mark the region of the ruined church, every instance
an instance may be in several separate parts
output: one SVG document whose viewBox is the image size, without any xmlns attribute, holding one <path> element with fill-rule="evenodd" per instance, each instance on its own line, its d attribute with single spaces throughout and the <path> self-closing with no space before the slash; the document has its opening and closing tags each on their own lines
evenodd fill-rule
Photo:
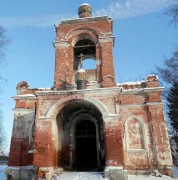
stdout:
<svg viewBox="0 0 178 180">
<path fill-rule="evenodd" d="M 49 179 L 56 169 L 60 169 L 64 171 L 103 171 L 106 177 L 110 177 L 113 171 L 119 177 L 127 179 L 127 174 L 142 173 L 150 173 L 156 169 L 163 174 L 171 175 L 172 163 L 172 159 L 164 114 L 163 104 L 161 96 L 164 88 L 160 87 L 157 76 L 151 75 L 142 81 L 130 83 L 125 83 L 117 84 L 115 78 L 113 52 L 114 41 L 113 30 L 113 20 L 107 16 L 97 17 L 92 17 L 92 8 L 87 4 L 82 4 L 78 10 L 78 14 L 79 18 L 62 21 L 56 28 L 56 37 L 54 41 L 55 55 L 55 62 L 54 80 L 52 88 L 41 89 L 39 88 L 32 89 L 27 82 L 23 81 L 18 83 L 16 89 L 18 94 L 12 98 L 15 100 L 13 132 L 12 134 L 7 174 L 15 179 L 31 180 L 35 177 Z M 95 69 L 85 69 L 82 64 L 88 60 L 93 60 L 95 63 Z"/>
</svg>

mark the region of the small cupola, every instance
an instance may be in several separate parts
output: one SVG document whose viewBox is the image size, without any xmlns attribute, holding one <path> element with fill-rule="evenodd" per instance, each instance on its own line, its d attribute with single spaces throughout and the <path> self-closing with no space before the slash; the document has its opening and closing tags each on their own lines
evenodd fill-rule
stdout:
<svg viewBox="0 0 178 180">
<path fill-rule="evenodd" d="M 82 64 L 83 64 L 82 61 L 83 54 L 81 52 L 80 56 L 80 60 L 78 70 L 76 73 L 75 77 L 75 81 L 77 85 L 77 90 L 86 89 L 86 71 L 83 69 Z"/>
<path fill-rule="evenodd" d="M 78 14 L 79 18 L 85 18 L 92 17 L 92 9 L 90 5 L 86 3 L 82 4 L 78 9 Z"/>
<path fill-rule="evenodd" d="M 86 88 L 86 71 L 85 70 L 81 68 L 81 69 L 78 70 L 76 74 L 75 79 L 77 86 L 77 90 L 87 89 Z"/>
</svg>

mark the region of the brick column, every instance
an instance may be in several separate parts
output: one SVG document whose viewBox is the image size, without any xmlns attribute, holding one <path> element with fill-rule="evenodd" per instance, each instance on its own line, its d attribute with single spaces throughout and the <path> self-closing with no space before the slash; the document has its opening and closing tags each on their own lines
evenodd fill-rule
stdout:
<svg viewBox="0 0 178 180">
<path fill-rule="evenodd" d="M 101 83 L 102 79 L 102 73 L 101 69 L 102 71 L 101 66 L 101 50 L 99 44 L 96 44 L 96 62 L 97 76 L 97 82 L 100 83 Z"/>
<path fill-rule="evenodd" d="M 128 180 L 127 170 L 125 170 L 123 169 L 124 163 L 123 165 L 124 160 L 123 147 L 122 127 L 119 117 L 106 117 L 104 118 L 105 132 L 105 144 L 106 156 L 106 160 L 105 177 L 107 177 L 109 179 L 117 179 Z"/>
<path fill-rule="evenodd" d="M 54 44 L 56 50 L 55 65 L 54 83 L 54 88 L 56 88 L 60 90 L 62 90 L 66 89 L 66 86 L 71 84 L 73 73 L 73 47 L 70 45 L 68 41 L 56 41 Z"/>
<path fill-rule="evenodd" d="M 151 132 L 152 132 L 153 146 L 153 157 L 154 163 L 153 165 L 155 169 L 157 169 L 163 173 L 169 175 L 171 175 L 172 159 L 171 153 L 169 140 L 167 132 L 166 124 L 164 118 L 163 108 L 163 104 L 161 103 L 147 103 L 148 105 L 149 112 L 150 116 L 149 116 Z"/>
<path fill-rule="evenodd" d="M 114 87 L 115 85 L 115 76 L 114 72 L 113 55 L 113 37 L 107 37 L 105 38 L 99 38 L 101 54 L 102 66 L 101 64 L 102 70 L 102 87 Z"/>
<path fill-rule="evenodd" d="M 35 123 L 35 138 L 34 157 L 34 165 L 36 168 L 38 177 L 42 177 L 48 172 L 55 167 L 56 163 L 56 152 L 55 147 L 53 134 L 52 129 L 52 121 L 49 119 L 37 119 Z"/>
<path fill-rule="evenodd" d="M 123 167 L 123 146 L 122 127 L 121 123 L 119 119 L 119 117 L 105 117 L 104 120 L 105 136 L 105 140 L 106 158 L 106 166 L 116 166 Z"/>
</svg>

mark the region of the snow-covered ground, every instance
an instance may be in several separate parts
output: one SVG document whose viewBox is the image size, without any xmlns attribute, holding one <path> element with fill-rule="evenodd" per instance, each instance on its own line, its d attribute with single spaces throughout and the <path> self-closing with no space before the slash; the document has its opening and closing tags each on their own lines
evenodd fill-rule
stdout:
<svg viewBox="0 0 178 180">
<path fill-rule="evenodd" d="M 150 176 L 144 175 L 129 175 L 129 176 L 128 180 L 174 180 L 174 179 L 168 176 L 164 176 L 164 175 L 161 177 L 157 177 L 149 175 Z"/>
<path fill-rule="evenodd" d="M 173 177 L 177 179 L 178 179 L 178 165 L 176 168 L 176 165 L 173 169 Z"/>
<path fill-rule="evenodd" d="M 77 180 L 97 180 L 102 179 L 100 174 L 98 173 L 80 172 L 66 173 L 68 172 L 64 173 L 63 173 L 56 178 L 54 179 L 59 180 Z M 178 167 L 176 167 L 173 169 L 174 179 L 170 177 L 162 175 L 164 176 L 160 177 L 157 177 L 149 175 L 150 176 L 144 175 L 129 175 L 129 176 L 128 180 L 171 180 L 178 179 Z M 5 170 L 6 170 L 7 165 L 0 165 L 0 180 L 6 180 Z"/>
<path fill-rule="evenodd" d="M 57 177 L 53 178 L 53 180 L 107 180 L 104 178 L 102 178 L 102 173 L 94 172 L 63 172 L 63 173 L 58 175 Z M 166 176 L 164 175 L 160 177 L 156 177 L 152 175 L 128 175 L 128 180 L 173 180 L 176 178 L 172 178 L 168 176 Z M 178 168 L 175 168 L 175 172 L 178 174 Z M 178 175 L 177 177 L 176 179 L 178 179 Z"/>
<path fill-rule="evenodd" d="M 164 176 L 164 175 L 161 177 L 157 177 L 150 175 L 148 176 L 144 175 L 146 176 L 142 175 L 129 175 L 129 180 L 171 180 L 178 179 L 178 167 L 174 167 L 173 170 L 173 178 L 172 178 L 168 176 Z"/>
<path fill-rule="evenodd" d="M 6 170 L 7 165 L 0 165 L 0 180 L 6 180 L 5 170 Z"/>
</svg>

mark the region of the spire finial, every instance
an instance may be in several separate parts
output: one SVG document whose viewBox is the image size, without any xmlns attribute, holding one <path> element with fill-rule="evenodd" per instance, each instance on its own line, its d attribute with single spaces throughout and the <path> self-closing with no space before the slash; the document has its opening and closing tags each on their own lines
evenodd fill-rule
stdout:
<svg viewBox="0 0 178 180">
<path fill-rule="evenodd" d="M 80 58 L 79 61 L 79 67 L 80 65 L 79 69 L 82 69 L 83 67 L 83 57 L 86 56 L 81 53 L 78 57 Z"/>
</svg>

